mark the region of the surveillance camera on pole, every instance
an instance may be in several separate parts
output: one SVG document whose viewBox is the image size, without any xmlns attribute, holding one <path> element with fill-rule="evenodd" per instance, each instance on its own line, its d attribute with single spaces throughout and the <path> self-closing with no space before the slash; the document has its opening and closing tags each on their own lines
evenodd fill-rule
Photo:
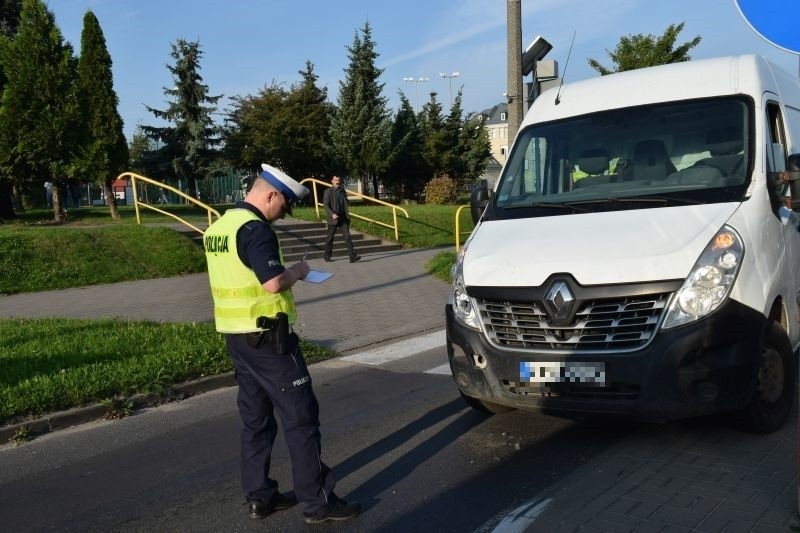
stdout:
<svg viewBox="0 0 800 533">
<path fill-rule="evenodd" d="M 522 75 L 525 76 L 534 73 L 536 66 L 536 62 L 541 60 L 551 51 L 553 47 L 550 43 L 540 36 L 537 36 L 528 46 L 522 56 Z"/>
</svg>

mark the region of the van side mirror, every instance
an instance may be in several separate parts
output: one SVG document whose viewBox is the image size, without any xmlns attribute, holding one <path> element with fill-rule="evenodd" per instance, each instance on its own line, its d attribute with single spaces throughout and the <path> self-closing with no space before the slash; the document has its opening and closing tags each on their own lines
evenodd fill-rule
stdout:
<svg viewBox="0 0 800 533">
<path fill-rule="evenodd" d="M 789 183 L 792 202 L 792 208 L 796 209 L 800 208 L 800 154 L 792 154 L 787 159 L 786 167 Z"/>
<path fill-rule="evenodd" d="M 470 199 L 471 216 L 473 224 L 477 224 L 481 217 L 489 201 L 490 196 L 486 180 L 481 180 L 477 186 L 472 189 Z"/>
</svg>

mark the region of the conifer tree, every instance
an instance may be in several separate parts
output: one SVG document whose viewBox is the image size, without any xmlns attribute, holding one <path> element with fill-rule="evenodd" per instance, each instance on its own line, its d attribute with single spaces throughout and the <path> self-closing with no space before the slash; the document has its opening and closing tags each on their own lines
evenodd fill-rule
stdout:
<svg viewBox="0 0 800 533">
<path fill-rule="evenodd" d="M 220 134 L 222 129 L 213 122 L 212 114 L 216 112 L 216 104 L 223 95 L 209 96 L 209 86 L 202 83 L 203 79 L 200 74 L 200 60 L 202 56 L 199 41 L 189 42 L 179 38 L 172 46 L 171 55 L 176 64 L 166 66 L 174 78 L 172 87 L 163 87 L 163 94 L 172 99 L 165 111 L 146 106 L 155 117 L 173 124 L 167 127 L 141 126 L 141 130 L 149 137 L 164 144 L 158 151 L 160 156 L 170 162 L 170 166 L 175 175 L 185 183 L 191 195 L 198 197 L 197 180 L 206 176 L 211 170 L 217 156 L 215 148 L 221 141 Z"/>
<path fill-rule="evenodd" d="M 486 169 L 487 161 L 491 154 L 491 146 L 485 126 L 485 120 L 482 116 L 474 114 L 468 114 L 463 121 L 458 140 L 458 155 L 460 163 L 459 176 L 460 185 L 468 185 L 479 179 Z"/>
<path fill-rule="evenodd" d="M 373 194 L 378 195 L 378 174 L 388 166 L 391 153 L 390 143 L 392 123 L 390 113 L 387 108 L 387 98 L 382 96 L 384 84 L 378 81 L 383 71 L 375 66 L 375 61 L 379 55 L 375 50 L 371 27 L 367 21 L 361 31 L 361 36 L 356 32 L 352 45 L 347 48 L 349 63 L 345 71 L 345 79 L 341 81 L 336 112 L 331 122 L 331 138 L 333 147 L 341 163 L 351 175 L 359 176 L 366 192 L 370 176 L 373 180 Z"/>
<path fill-rule="evenodd" d="M 41 0 L 23 0 L 18 31 L 12 39 L 5 39 L 0 47 L 0 59 L 6 79 L 0 107 L 0 170 L 17 185 L 27 185 L 38 189 L 44 195 L 43 183 L 49 181 L 54 184 L 53 205 L 55 221 L 63 221 L 61 186 L 69 172 L 69 167 L 75 146 L 74 125 L 76 114 L 73 86 L 75 75 L 75 61 L 72 46 L 65 42 L 52 14 Z"/>
<path fill-rule="evenodd" d="M 299 71 L 301 78 L 299 83 L 292 85 L 286 99 L 286 136 L 294 145 L 282 155 L 283 170 L 298 179 L 309 177 L 322 177 L 332 164 L 329 151 L 330 141 L 329 131 L 331 118 L 335 107 L 327 101 L 327 89 L 318 87 L 317 82 L 318 77 L 314 72 L 312 63 L 307 61 L 304 70 Z"/>
<path fill-rule="evenodd" d="M 112 218 L 120 219 L 114 200 L 112 184 L 115 177 L 125 170 L 129 163 L 128 147 L 123 132 L 123 122 L 118 112 L 118 98 L 113 87 L 112 62 L 98 19 L 90 10 L 84 15 L 81 39 L 81 48 L 77 71 L 76 93 L 81 127 L 79 131 L 79 150 L 74 164 L 75 176 L 94 184 L 103 187 Z"/>
<path fill-rule="evenodd" d="M 419 115 L 419 121 L 423 144 L 422 155 L 431 173 L 429 179 L 450 170 L 447 165 L 448 159 L 448 138 L 442 113 L 442 105 L 437 101 L 437 92 L 430 92 L 430 99 L 423 107 Z"/>
<path fill-rule="evenodd" d="M 396 151 L 396 155 L 392 159 L 391 163 L 384 173 L 384 181 L 391 194 L 396 198 L 417 199 L 421 193 L 430 173 L 422 156 L 422 138 L 415 111 L 404 93 L 400 91 L 400 107 L 394 120 L 391 138 L 391 144 Z"/>
</svg>

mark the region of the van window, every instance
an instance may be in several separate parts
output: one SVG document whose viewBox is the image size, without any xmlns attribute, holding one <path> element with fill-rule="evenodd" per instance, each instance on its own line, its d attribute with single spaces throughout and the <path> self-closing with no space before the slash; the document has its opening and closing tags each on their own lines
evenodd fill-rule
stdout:
<svg viewBox="0 0 800 533">
<path fill-rule="evenodd" d="M 689 101 L 621 109 L 574 117 L 559 121 L 532 124 L 520 133 L 501 177 L 494 200 L 495 216 L 504 217 L 567 214 L 574 211 L 648 208 L 691 203 L 709 203 L 741 200 L 750 179 L 752 104 L 748 98 L 730 97 Z M 572 210 L 546 205 L 552 203 L 576 207 Z"/>
</svg>

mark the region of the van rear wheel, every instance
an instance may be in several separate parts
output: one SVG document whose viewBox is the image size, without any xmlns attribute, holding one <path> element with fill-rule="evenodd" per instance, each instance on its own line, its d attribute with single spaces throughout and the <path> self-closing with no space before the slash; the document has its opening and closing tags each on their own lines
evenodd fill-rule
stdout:
<svg viewBox="0 0 800 533">
<path fill-rule="evenodd" d="M 761 347 L 756 390 L 750 403 L 741 413 L 741 422 L 746 430 L 761 433 L 771 433 L 782 427 L 790 414 L 796 390 L 795 377 L 795 358 L 786 332 L 776 322 L 770 322 Z"/>
<path fill-rule="evenodd" d="M 467 404 L 474 409 L 489 414 L 503 414 L 515 410 L 515 408 L 506 406 L 492 402 L 477 399 L 466 395 L 459 391 L 462 397 Z"/>
</svg>

